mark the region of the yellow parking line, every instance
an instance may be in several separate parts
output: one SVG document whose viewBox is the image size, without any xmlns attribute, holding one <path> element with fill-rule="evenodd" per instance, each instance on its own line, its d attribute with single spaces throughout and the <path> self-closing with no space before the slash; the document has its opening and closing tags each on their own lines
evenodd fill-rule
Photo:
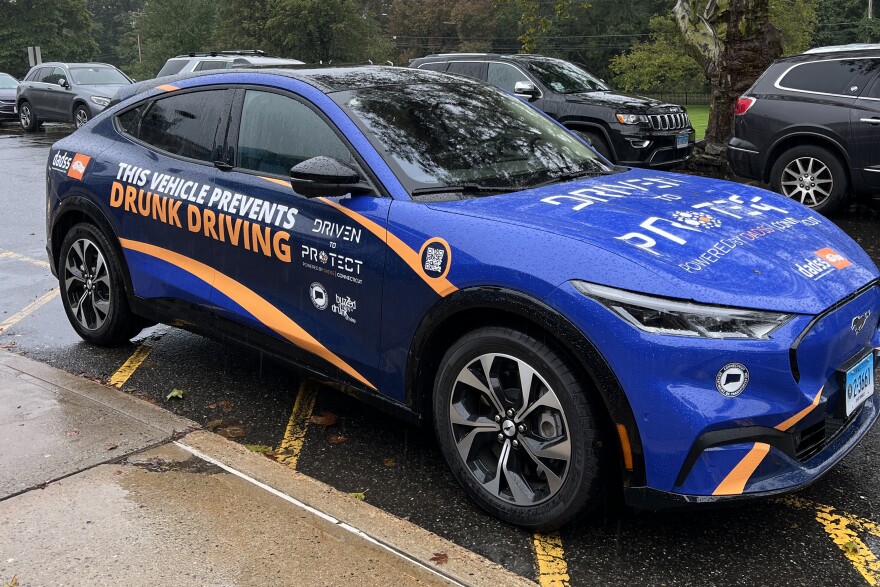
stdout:
<svg viewBox="0 0 880 587">
<path fill-rule="evenodd" d="M 880 538 L 880 525 L 872 521 L 857 517 L 845 512 L 838 512 L 834 507 L 817 503 L 801 498 L 791 496 L 778 500 L 785 504 L 798 509 L 807 509 L 815 512 L 816 518 L 830 538 L 863 577 L 869 585 L 874 586 L 880 584 L 880 561 L 877 557 L 857 534 L 857 530 Z"/>
<path fill-rule="evenodd" d="M 134 352 L 116 372 L 109 379 L 108 384 L 115 387 L 120 388 L 124 385 L 150 354 L 153 349 L 147 345 L 139 345 Z"/>
<path fill-rule="evenodd" d="M 278 461 L 292 468 L 296 469 L 306 434 L 308 423 L 314 409 L 317 387 L 316 383 L 310 380 L 303 380 L 296 398 L 292 412 L 283 437 L 276 452 Z"/>
<path fill-rule="evenodd" d="M 56 287 L 28 305 L 2 322 L 0 322 L 0 333 L 2 333 L 56 297 L 59 293 L 59 288 Z"/>
<path fill-rule="evenodd" d="M 570 579 L 565 558 L 561 537 L 558 533 L 546 534 L 534 533 L 534 544 L 538 566 L 538 581 L 541 587 L 569 587 Z"/>
<path fill-rule="evenodd" d="M 19 261 L 25 262 L 45 268 L 50 268 L 49 262 L 23 255 L 10 251 L 2 251 L 0 254 L 0 259 L 7 258 Z"/>
</svg>

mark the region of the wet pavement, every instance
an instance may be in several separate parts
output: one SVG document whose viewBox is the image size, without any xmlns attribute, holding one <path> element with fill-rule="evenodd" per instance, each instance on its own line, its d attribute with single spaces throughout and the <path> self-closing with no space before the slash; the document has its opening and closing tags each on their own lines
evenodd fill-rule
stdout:
<svg viewBox="0 0 880 587">
<path fill-rule="evenodd" d="M 0 128 L 0 282 L 0 346 L 78 375 L 106 382 L 115 377 L 123 392 L 140 397 L 260 451 L 272 451 L 288 465 L 343 492 L 362 494 L 366 502 L 418 525 L 544 585 L 740 585 L 778 583 L 789 585 L 873 585 L 880 580 L 880 428 L 876 429 L 825 478 L 796 497 L 755 503 L 728 509 L 682 513 L 647 513 L 614 508 L 556 536 L 537 536 L 501 523 L 483 513 L 466 499 L 442 461 L 431 431 L 406 425 L 335 390 L 310 384 L 295 370 L 244 349 L 228 347 L 170 327 L 158 326 L 143 332 L 129 345 L 112 349 L 93 348 L 81 342 L 69 326 L 58 298 L 44 299 L 57 285 L 44 264 L 44 171 L 49 145 L 66 130 L 57 128 L 31 136 Z M 873 203 L 859 202 L 832 219 L 868 250 L 875 262 L 880 261 L 880 219 Z M 336 416 L 336 425 L 324 427 L 320 416 L 324 411 Z M 173 389 L 183 390 L 183 399 L 166 399 Z M 2 326 L 24 308 L 30 308 L 24 317 Z"/>
</svg>

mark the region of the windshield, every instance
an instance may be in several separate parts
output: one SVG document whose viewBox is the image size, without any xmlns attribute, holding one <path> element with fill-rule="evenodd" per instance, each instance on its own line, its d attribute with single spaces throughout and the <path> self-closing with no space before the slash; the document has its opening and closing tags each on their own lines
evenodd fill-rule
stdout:
<svg viewBox="0 0 880 587">
<path fill-rule="evenodd" d="M 569 62 L 553 59 L 529 61 L 530 71 L 546 86 L 562 94 L 598 91 L 607 91 L 612 89 L 599 79 L 581 68 Z"/>
<path fill-rule="evenodd" d="M 0 74 L 0 89 L 15 89 L 19 84 L 15 78 L 6 74 Z"/>
<path fill-rule="evenodd" d="M 70 73 L 73 83 L 77 85 L 127 85 L 131 83 L 123 74 L 114 68 L 106 67 L 70 67 Z"/>
<path fill-rule="evenodd" d="M 500 191 L 517 191 L 576 173 L 603 173 L 610 170 L 591 149 L 542 114 L 513 96 L 487 85 L 464 82 L 375 87 L 331 94 L 365 132 L 379 152 L 383 153 L 398 177 L 410 191 L 467 185 L 496 188 Z"/>
</svg>

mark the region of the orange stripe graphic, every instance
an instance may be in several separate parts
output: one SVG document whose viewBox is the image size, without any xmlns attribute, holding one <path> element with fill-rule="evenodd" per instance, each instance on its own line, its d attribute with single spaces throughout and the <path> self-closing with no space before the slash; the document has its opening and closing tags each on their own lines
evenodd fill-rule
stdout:
<svg viewBox="0 0 880 587">
<path fill-rule="evenodd" d="M 262 176 L 257 176 L 262 179 L 276 184 L 288 188 L 292 188 L 290 181 L 285 181 L 280 179 Z"/>
<path fill-rule="evenodd" d="M 734 468 L 714 491 L 712 495 L 733 495 L 742 493 L 747 482 L 753 473 L 768 453 L 770 446 L 764 443 L 755 443 L 753 447 L 739 463 Z"/>
<path fill-rule="evenodd" d="M 443 297 L 457 291 L 457 287 L 450 282 L 445 277 L 433 278 L 425 274 L 422 268 L 420 255 L 392 233 L 369 219 L 326 198 L 317 198 L 323 202 L 335 208 L 361 225 L 382 240 L 420 277 L 439 295 Z"/>
<path fill-rule="evenodd" d="M 712 495 L 724 495 L 741 494 L 748 480 L 769 452 L 769 445 L 762 443 L 756 443 L 753 447 L 724 479 L 714 491 Z M 786 431 L 799 422 L 819 405 L 824 385 L 817 393 L 810 405 L 776 426 L 776 430 Z"/>
<path fill-rule="evenodd" d="M 181 88 L 168 84 L 164 84 L 156 87 L 156 89 L 167 92 L 175 91 L 180 89 Z"/>
<path fill-rule="evenodd" d="M 149 244 L 120 238 L 121 245 L 127 249 L 140 252 L 162 260 L 178 267 L 211 285 L 220 292 L 234 301 L 265 325 L 286 339 L 300 347 L 326 360 L 371 389 L 376 390 L 375 386 L 348 364 L 325 347 L 286 315 L 252 290 L 209 266 L 175 252 Z"/>
</svg>

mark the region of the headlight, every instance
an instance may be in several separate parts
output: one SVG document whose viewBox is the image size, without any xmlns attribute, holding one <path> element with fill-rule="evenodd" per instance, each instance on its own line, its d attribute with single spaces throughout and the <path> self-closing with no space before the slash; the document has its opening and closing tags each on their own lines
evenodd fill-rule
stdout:
<svg viewBox="0 0 880 587">
<path fill-rule="evenodd" d="M 90 98 L 93 103 L 100 106 L 105 107 L 110 103 L 110 99 L 102 97 L 93 96 Z"/>
<path fill-rule="evenodd" d="M 634 114 L 623 114 L 617 113 L 616 117 L 619 122 L 623 124 L 632 125 L 647 123 L 648 119 L 646 115 Z"/>
<path fill-rule="evenodd" d="M 768 339 L 771 334 L 794 317 L 790 314 L 712 306 L 645 295 L 579 281 L 572 281 L 573 285 L 582 293 L 600 303 L 634 326 L 644 331 L 657 334 L 718 339 Z"/>
</svg>

